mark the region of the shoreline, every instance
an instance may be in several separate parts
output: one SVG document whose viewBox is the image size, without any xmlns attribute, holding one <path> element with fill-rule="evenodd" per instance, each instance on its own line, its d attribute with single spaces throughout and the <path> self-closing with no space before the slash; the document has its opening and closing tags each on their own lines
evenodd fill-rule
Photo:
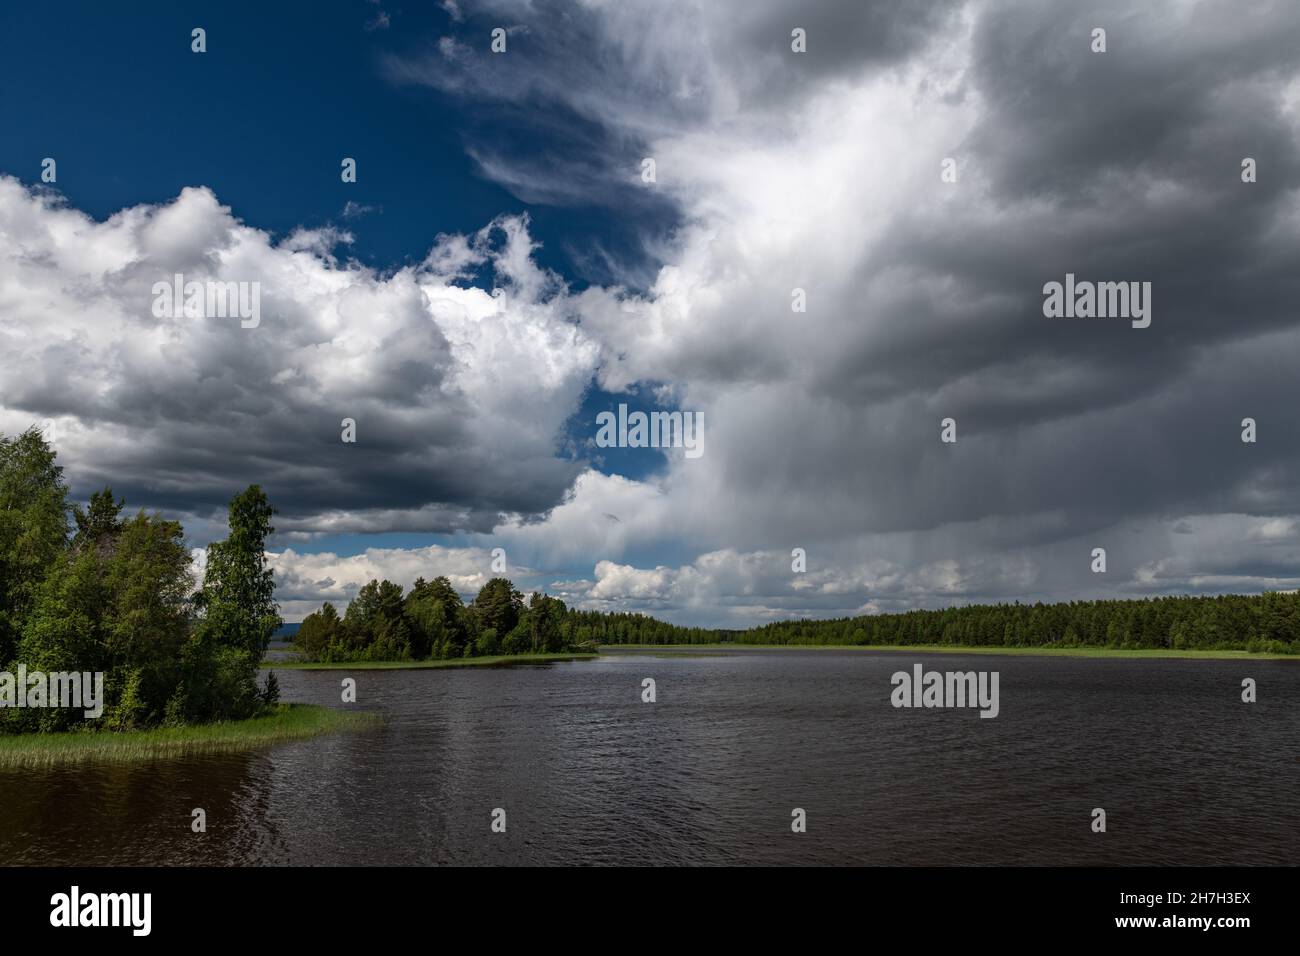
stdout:
<svg viewBox="0 0 1300 956">
<path fill-rule="evenodd" d="M 711 651 L 760 651 L 777 653 L 797 650 L 816 651 L 839 651 L 908 654 L 918 653 L 964 655 L 1065 657 L 1129 659 L 1270 660 L 1300 660 L 1300 656 L 1233 649 L 1171 649 L 1157 648 L 1125 649 L 1086 646 L 1065 648 L 1044 646 L 1034 647 L 940 645 L 821 645 L 711 643 L 705 644 L 645 645 L 602 645 L 601 655 L 672 653 L 707 653 Z"/>
<path fill-rule="evenodd" d="M 245 720 L 118 732 L 107 731 L 42 733 L 0 735 L 0 771 L 49 768 L 80 763 L 112 763 L 139 764 L 180 756 L 239 752 L 335 732 L 354 730 L 378 725 L 381 719 L 374 713 L 342 710 L 310 704 L 278 704 L 273 713 Z"/>
<path fill-rule="evenodd" d="M 263 661 L 260 666 L 266 669 L 299 670 L 389 670 L 508 666 L 590 660 L 598 659 L 597 653 L 556 653 L 550 654 L 495 655 L 490 656 L 436 660 L 369 661 L 333 662 Z"/>
</svg>

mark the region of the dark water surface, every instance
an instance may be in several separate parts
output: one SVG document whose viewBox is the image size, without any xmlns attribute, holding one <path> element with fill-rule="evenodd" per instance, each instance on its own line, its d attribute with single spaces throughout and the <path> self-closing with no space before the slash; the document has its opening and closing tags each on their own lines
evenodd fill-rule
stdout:
<svg viewBox="0 0 1300 956">
<path fill-rule="evenodd" d="M 0 773 L 0 860 L 9 864 L 577 864 L 822 863 L 845 864 L 1292 864 L 1300 862 L 1300 661 L 1171 661 L 763 650 L 702 656 L 613 654 L 594 661 L 510 668 L 357 672 L 358 706 L 384 715 L 378 729 L 289 743 L 251 754 L 185 758 L 148 764 Z M 909 710 L 890 707 L 890 675 L 920 660 L 928 670 L 999 670 L 1001 716 L 981 720 L 976 710 Z M 339 705 L 341 672 L 278 671 L 283 700 Z M 1241 678 L 1258 680 L 1259 703 L 1241 703 Z M 1108 833 L 1093 834 L 1089 826 L 1093 807 L 1107 810 Z M 507 833 L 490 833 L 490 814 L 498 806 L 507 811 Z M 658 702 L 641 703 L 641 678 L 657 679 Z M 207 810 L 208 833 L 191 833 L 191 809 Z M 808 832 L 791 833 L 791 808 L 807 810 Z"/>
</svg>

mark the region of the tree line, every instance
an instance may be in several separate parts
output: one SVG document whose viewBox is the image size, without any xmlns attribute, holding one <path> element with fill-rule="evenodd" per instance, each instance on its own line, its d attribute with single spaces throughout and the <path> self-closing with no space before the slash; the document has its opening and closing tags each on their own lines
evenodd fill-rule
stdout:
<svg viewBox="0 0 1300 956">
<path fill-rule="evenodd" d="M 569 625 L 570 612 L 560 599 L 534 592 L 527 602 L 507 578 L 491 578 L 466 605 L 446 576 L 427 581 L 421 576 L 405 595 L 401 586 L 387 580 L 366 583 L 341 617 L 330 602 L 303 620 L 293 641 L 300 659 L 312 662 L 445 659 L 468 657 L 591 650 L 590 641 L 580 642 Z"/>
<path fill-rule="evenodd" d="M 594 649 L 598 645 L 678 645 L 728 643 L 740 645 L 922 645 L 1144 649 L 1237 649 L 1257 652 L 1300 653 L 1300 593 L 1269 592 L 1252 596 L 1236 595 L 969 606 L 822 620 L 785 620 L 745 630 L 682 627 L 639 613 L 570 610 L 561 601 L 534 593 L 529 606 L 506 578 L 490 580 L 467 606 L 445 577 L 427 583 L 422 578 L 404 598 L 401 587 L 388 581 L 368 583 L 341 618 L 331 604 L 305 619 L 297 636 L 297 650 L 309 661 L 393 660 Z"/>
<path fill-rule="evenodd" d="M 330 602 L 304 619 L 293 639 L 300 660 L 313 662 L 424 660 L 483 656 L 593 651 L 600 644 L 708 643 L 723 639 L 732 632 L 680 627 L 641 614 L 582 611 L 568 608 L 561 599 L 534 592 L 527 601 L 509 579 L 491 578 L 466 605 L 446 576 L 427 581 L 419 577 L 409 592 L 391 581 L 370 580 L 341 616 Z"/>
<path fill-rule="evenodd" d="M 258 671 L 271 635 L 281 624 L 264 548 L 274 512 L 264 492 L 255 484 L 234 497 L 229 506 L 229 537 L 207 547 L 201 583 L 197 587 L 181 524 L 143 511 L 124 517 L 125 504 L 108 488 L 93 494 L 86 508 L 69 507 L 69 490 L 55 454 L 36 427 L 14 437 L 0 435 L 0 665 L 11 674 L 24 664 L 28 672 L 103 672 L 105 709 L 97 725 L 115 730 L 246 718 L 260 713 L 279 698 L 274 674 L 259 686 Z M 0 732 L 60 731 L 82 721 L 82 711 L 53 707 L 0 709 Z"/>
<path fill-rule="evenodd" d="M 1283 654 L 1300 653 L 1300 594 L 1293 592 L 1267 592 L 1257 595 L 1186 596 L 1054 603 L 979 605 L 822 620 L 781 621 L 742 631 L 718 631 L 677 627 L 637 615 L 597 615 L 584 619 L 594 639 L 605 644 L 677 644 L 726 643 L 765 645 L 931 645 L 1031 647 L 1102 647 L 1124 649 L 1232 649 Z"/>
</svg>

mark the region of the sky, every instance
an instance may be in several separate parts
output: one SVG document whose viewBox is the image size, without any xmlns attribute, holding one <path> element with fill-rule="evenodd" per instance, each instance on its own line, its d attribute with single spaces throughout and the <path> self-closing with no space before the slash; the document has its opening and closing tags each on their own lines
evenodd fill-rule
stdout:
<svg viewBox="0 0 1300 956">
<path fill-rule="evenodd" d="M 8 6 L 0 13 L 0 433 L 45 428 L 78 501 L 108 484 L 129 504 L 182 520 L 195 554 L 223 534 L 226 502 L 246 485 L 260 483 L 279 511 L 269 551 L 285 620 L 298 620 L 328 599 L 342 607 L 369 579 L 447 576 L 468 597 L 493 575 L 493 549 L 502 549 L 508 578 L 586 609 L 643 611 L 677 623 L 727 627 L 994 601 L 1045 601 L 1292 589 L 1300 586 L 1300 327 L 1294 305 L 1300 288 L 1300 10 L 1291 2 L 992 0 L 881 3 L 816 0 L 502 0 L 135 5 L 128 18 L 99 3 Z M 1150 283 L 1150 322 L 1045 315 L 1044 284 L 1078 280 Z M 699 416 L 703 450 L 600 446 L 596 416 L 619 406 Z M 155 282 L 256 283 L 259 318 L 158 313 Z"/>
</svg>

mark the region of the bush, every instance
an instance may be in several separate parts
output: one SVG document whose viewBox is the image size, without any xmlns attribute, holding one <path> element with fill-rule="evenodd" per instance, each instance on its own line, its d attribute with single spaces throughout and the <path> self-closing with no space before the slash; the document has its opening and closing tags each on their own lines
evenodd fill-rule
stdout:
<svg viewBox="0 0 1300 956">
<path fill-rule="evenodd" d="M 476 647 L 477 653 L 481 656 L 493 656 L 498 654 L 501 649 L 501 643 L 498 637 L 497 632 L 494 628 L 488 628 L 481 633 L 476 643 Z"/>
<path fill-rule="evenodd" d="M 280 696 L 280 691 L 278 678 L 274 671 L 269 671 L 267 675 L 261 695 L 262 703 L 264 707 L 273 707 L 279 702 Z"/>
</svg>

